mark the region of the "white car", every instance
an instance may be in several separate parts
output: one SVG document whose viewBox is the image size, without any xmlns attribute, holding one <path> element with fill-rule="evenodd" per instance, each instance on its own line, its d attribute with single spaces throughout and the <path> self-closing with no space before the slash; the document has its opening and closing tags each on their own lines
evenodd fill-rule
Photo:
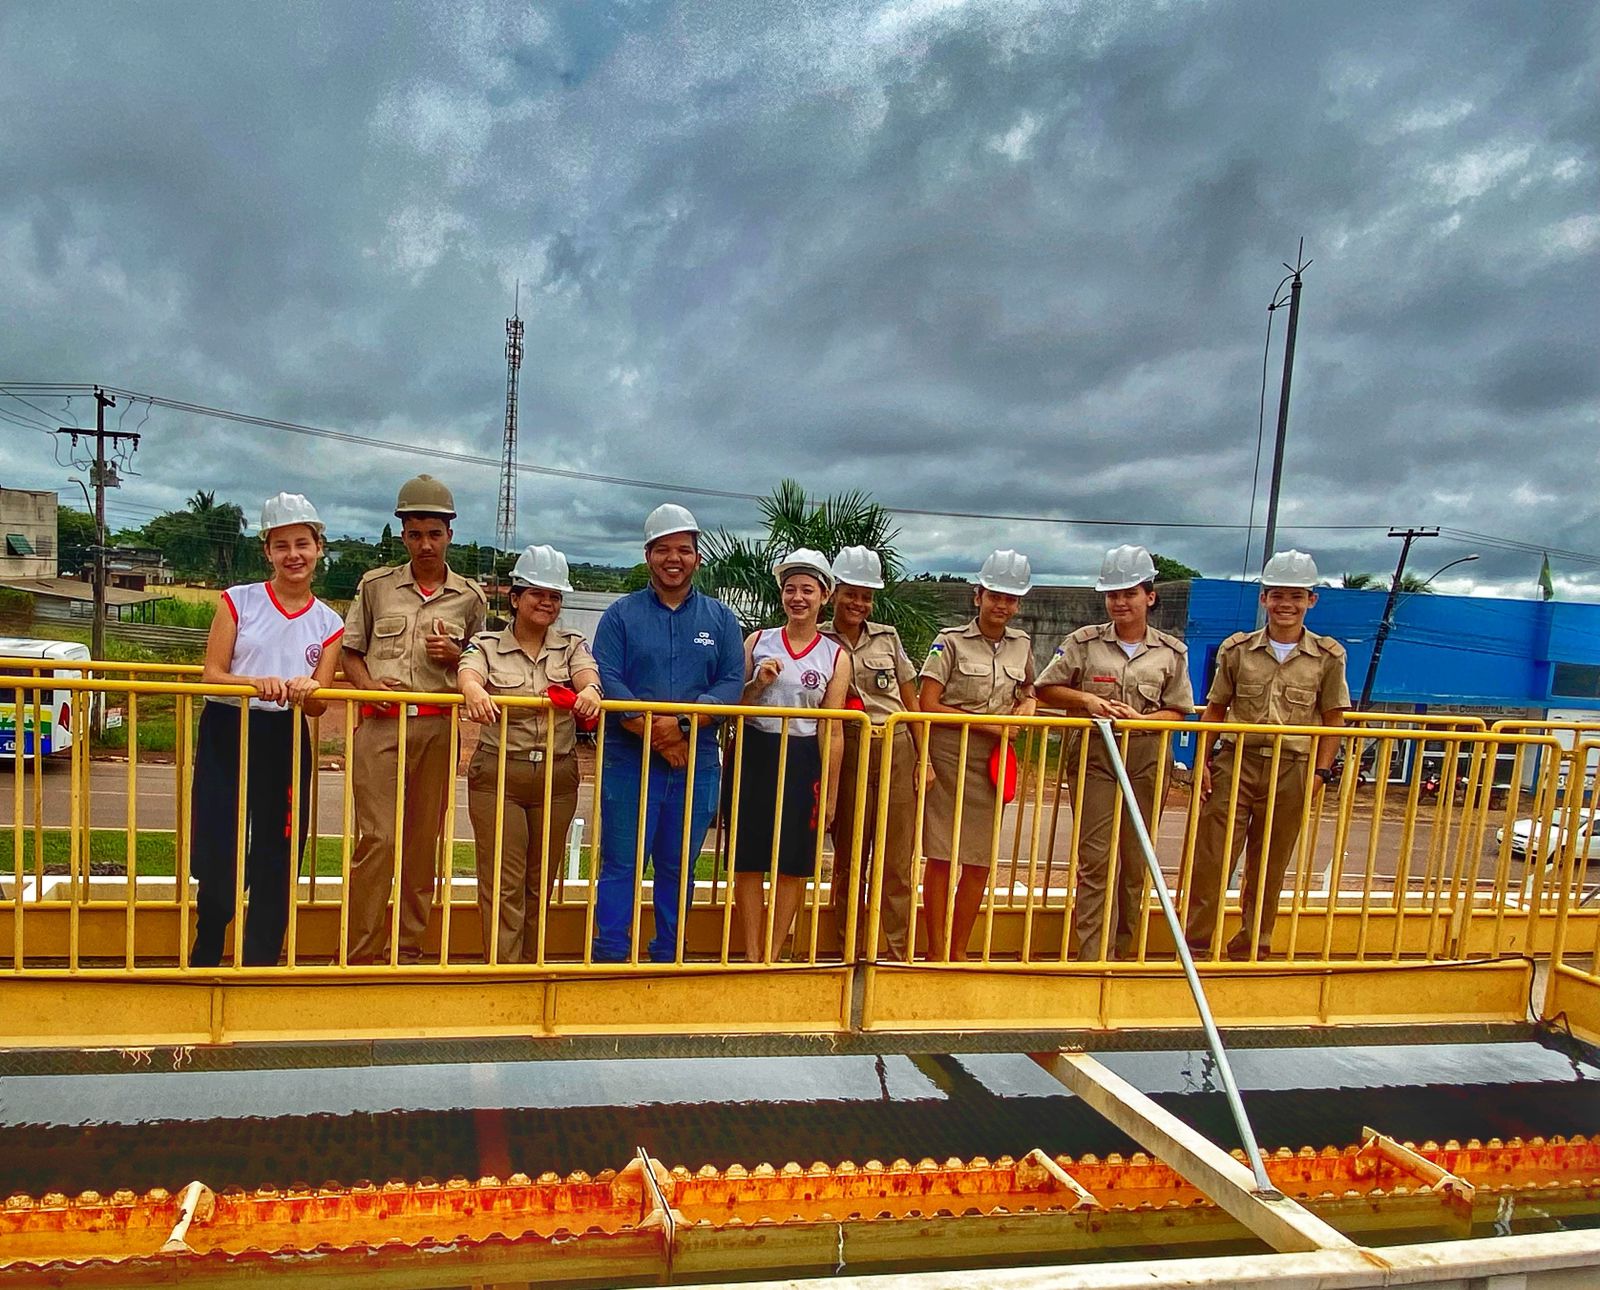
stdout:
<svg viewBox="0 0 1600 1290">
<path fill-rule="evenodd" d="M 1581 808 L 1578 813 L 1579 854 L 1585 861 L 1600 860 L 1600 812 L 1593 808 Z M 1540 830 L 1539 843 L 1543 858 L 1547 861 L 1554 857 L 1564 843 L 1563 825 L 1566 812 L 1555 812 Z M 1517 820 L 1512 824 L 1511 855 L 1518 859 L 1527 859 L 1536 822 L 1530 817 Z M 1495 833 L 1496 844 L 1503 844 L 1505 831 L 1502 827 Z"/>
</svg>

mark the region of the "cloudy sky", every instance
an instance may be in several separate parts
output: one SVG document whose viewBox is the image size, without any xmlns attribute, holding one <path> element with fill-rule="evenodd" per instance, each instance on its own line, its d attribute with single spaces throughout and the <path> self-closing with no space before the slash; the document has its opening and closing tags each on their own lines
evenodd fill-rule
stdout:
<svg viewBox="0 0 1600 1290">
<path fill-rule="evenodd" d="M 1139 540 L 1221 577 L 1244 566 L 1268 305 L 1302 235 L 1308 257 L 1284 478 L 1282 540 L 1315 551 L 1326 573 L 1393 567 L 1388 524 L 1435 524 L 1459 531 L 1418 548 L 1419 573 L 1474 550 L 1484 557 L 1437 585 L 1531 596 L 1540 557 L 1504 540 L 1587 554 L 1553 559 L 1559 594 L 1600 598 L 1600 305 L 1600 8 L 1582 3 L 960 3 L 468 5 L 7 3 L 0 11 L 0 380 L 93 381 L 406 444 L 498 459 L 504 392 L 504 322 L 519 278 L 527 333 L 521 416 L 523 463 L 759 495 L 790 475 L 817 493 L 862 487 L 893 507 L 1121 522 L 1121 527 L 905 515 L 900 543 L 912 566 L 967 572 L 996 544 L 1020 547 L 1052 581 L 1091 576 L 1106 544 Z M 277 488 L 309 493 L 339 533 L 375 534 L 402 478 L 431 466 L 426 455 L 356 447 L 136 405 L 110 414 L 146 438 L 112 518 L 135 523 L 205 487 L 254 509 Z M 519 540 L 555 542 L 573 558 L 632 562 L 643 512 L 672 494 L 523 473 Z M 1 399 L 0 479 L 12 486 L 70 487 L 38 422 L 88 423 L 89 399 Z M 455 487 L 463 538 L 493 537 L 497 470 L 442 459 L 431 468 Z M 1256 525 L 1262 521 L 1286 309 L 1275 314 Z M 708 526 L 752 527 L 751 501 L 687 499 Z"/>
</svg>

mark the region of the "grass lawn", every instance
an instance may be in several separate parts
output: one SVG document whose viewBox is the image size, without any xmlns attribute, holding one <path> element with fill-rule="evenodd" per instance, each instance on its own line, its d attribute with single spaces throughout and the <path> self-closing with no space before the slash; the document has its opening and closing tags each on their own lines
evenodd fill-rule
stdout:
<svg viewBox="0 0 1600 1290">
<path fill-rule="evenodd" d="M 149 830 L 137 834 L 135 865 L 138 876 L 169 877 L 175 874 L 176 860 L 175 833 Z M 125 872 L 127 837 L 125 830 L 95 829 L 90 832 L 90 873 L 108 874 Z M 52 828 L 44 830 L 44 858 L 46 874 L 66 874 L 69 861 L 69 835 L 66 829 Z M 322 837 L 317 840 L 317 874 L 339 876 L 342 868 L 342 844 L 339 838 Z M 475 873 L 475 852 L 472 843 L 457 841 L 454 846 L 452 872 L 461 877 Z M 14 873 L 14 830 L 0 827 L 0 875 Z M 24 832 L 23 857 L 25 874 L 34 872 L 34 837 L 31 830 Z M 696 880 L 710 881 L 714 870 L 714 857 L 703 853 L 696 866 Z M 589 876 L 591 855 L 589 846 L 580 852 L 579 871 L 581 879 Z"/>
</svg>

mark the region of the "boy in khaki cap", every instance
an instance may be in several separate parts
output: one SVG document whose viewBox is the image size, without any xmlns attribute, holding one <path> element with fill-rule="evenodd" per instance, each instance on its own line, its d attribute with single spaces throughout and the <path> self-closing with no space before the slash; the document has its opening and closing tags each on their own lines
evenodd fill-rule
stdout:
<svg viewBox="0 0 1600 1290">
<path fill-rule="evenodd" d="M 364 703 L 349 757 L 358 838 L 351 858 L 348 957 L 351 963 L 370 963 L 388 957 L 389 899 L 393 888 L 400 712 L 406 710 L 406 771 L 401 853 L 399 962 L 418 962 L 432 906 L 437 849 L 454 769 L 450 764 L 451 709 L 449 705 Z M 484 628 L 487 601 L 480 587 L 449 569 L 446 559 L 456 513 L 451 490 L 429 475 L 420 475 L 401 486 L 395 511 L 410 558 L 406 564 L 372 570 L 363 577 L 346 619 L 343 669 L 356 689 L 451 693 L 464 643 Z"/>
</svg>

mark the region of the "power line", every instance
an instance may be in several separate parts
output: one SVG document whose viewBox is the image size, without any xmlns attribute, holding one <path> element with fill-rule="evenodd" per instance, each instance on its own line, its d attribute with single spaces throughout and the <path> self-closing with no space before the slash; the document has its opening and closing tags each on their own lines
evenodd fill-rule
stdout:
<svg viewBox="0 0 1600 1290">
<path fill-rule="evenodd" d="M 1490 545 L 1505 550 L 1548 555 L 1571 561 L 1600 564 L 1600 556 L 1546 545 L 1454 528 L 1441 528 L 1442 532 L 1466 542 Z"/>
<path fill-rule="evenodd" d="M 0 408 L 0 418 L 17 427 L 48 434 L 52 433 L 50 429 L 40 425 L 33 419 L 17 415 L 6 409 Z"/>
<path fill-rule="evenodd" d="M 259 416 L 122 388 L 104 387 L 120 397 L 143 401 L 175 411 L 344 443 L 500 469 L 504 462 L 484 455 L 406 443 L 273 418 Z M 1237 531 L 1252 528 L 1249 524 L 1189 521 L 1164 521 L 1067 517 L 951 510 L 885 505 L 883 510 L 898 515 L 1019 523 L 1044 523 L 1069 526 Z M 759 502 L 765 497 L 753 492 L 665 482 L 517 462 L 517 471 L 567 479 L 690 495 Z M 1302 531 L 1362 531 L 1385 527 L 1377 524 L 1300 524 L 1292 527 Z"/>
<path fill-rule="evenodd" d="M 43 421 L 25 414 L 7 411 L 3 413 L 7 418 L 44 431 L 48 433 L 53 433 L 55 426 L 48 420 Z M 42 413 L 44 409 L 39 409 L 37 405 L 0 386 L 0 393 Z"/>
<path fill-rule="evenodd" d="M 124 388 L 100 386 L 109 393 L 128 400 L 146 402 L 147 412 L 156 405 L 176 412 L 343 443 L 499 470 L 503 460 L 490 456 L 409 443 L 241 412 Z M 883 510 L 896 515 L 1012 523 L 1040 523 L 1064 526 L 1250 532 L 1256 526 L 1247 523 L 1068 517 L 1013 513 L 944 510 L 883 504 Z M 556 478 L 687 495 L 755 502 L 765 501 L 765 495 L 752 492 L 651 480 L 518 462 L 517 471 Z M 1441 528 L 1441 532 L 1468 541 L 1499 545 L 1511 550 L 1546 551 L 1558 558 L 1600 565 L 1600 555 L 1558 549 L 1451 528 Z M 0 382 L 0 394 L 20 389 L 36 393 L 87 392 L 95 388 L 85 383 Z M 1303 523 L 1284 526 L 1291 532 L 1367 532 L 1390 527 L 1379 523 Z"/>
</svg>

